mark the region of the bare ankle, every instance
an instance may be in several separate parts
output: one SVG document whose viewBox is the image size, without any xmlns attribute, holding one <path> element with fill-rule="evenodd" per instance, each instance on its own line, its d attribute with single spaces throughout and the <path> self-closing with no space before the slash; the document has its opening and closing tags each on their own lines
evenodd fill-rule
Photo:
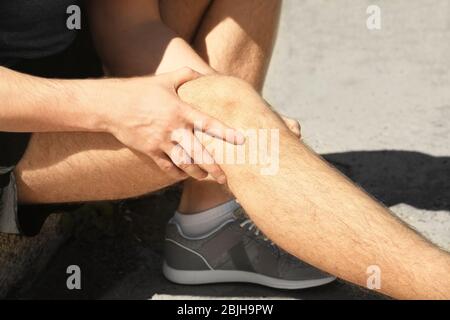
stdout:
<svg viewBox="0 0 450 320">
<path fill-rule="evenodd" d="M 234 196 L 223 186 L 211 181 L 198 181 L 192 179 L 185 181 L 181 200 L 178 209 L 179 213 L 192 214 L 207 210 L 226 202 L 234 198 Z"/>
</svg>

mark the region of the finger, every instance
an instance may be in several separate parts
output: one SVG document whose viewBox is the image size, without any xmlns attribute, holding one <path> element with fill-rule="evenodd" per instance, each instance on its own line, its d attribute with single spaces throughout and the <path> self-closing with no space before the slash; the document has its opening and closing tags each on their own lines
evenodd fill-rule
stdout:
<svg viewBox="0 0 450 320">
<path fill-rule="evenodd" d="M 215 161 L 212 156 L 201 143 L 198 138 L 193 135 L 193 146 L 194 150 L 199 150 L 200 161 L 200 166 L 220 184 L 226 184 L 226 175 L 220 167 Z M 195 158 L 193 158 L 195 163 L 197 163 Z M 194 151 L 194 157 L 197 156 Z"/>
<path fill-rule="evenodd" d="M 290 131 L 294 133 L 297 138 L 300 138 L 301 136 L 301 131 L 299 123 L 297 121 L 293 121 L 295 122 L 293 123 L 289 126 Z"/>
<path fill-rule="evenodd" d="M 219 183 L 216 181 L 218 180 L 214 178 L 210 175 L 209 175 L 204 179 L 203 178 L 202 182 L 208 182 Z"/>
<path fill-rule="evenodd" d="M 187 174 L 174 165 L 170 158 L 166 157 L 168 156 L 162 152 L 156 156 L 151 157 L 153 160 L 163 172 L 172 177 L 178 180 L 181 180 L 187 178 L 188 176 Z"/>
<path fill-rule="evenodd" d="M 181 145 L 173 143 L 169 145 L 165 148 L 165 151 L 168 156 L 175 165 L 184 172 L 193 178 L 197 180 L 201 180 L 207 177 L 208 173 L 201 168 L 196 164 L 193 163 L 193 161 L 189 155 L 184 149 Z"/>
<path fill-rule="evenodd" d="M 193 161 L 195 165 L 196 164 L 214 178 L 218 183 L 222 184 L 226 184 L 226 178 L 225 174 L 219 166 L 215 162 L 211 155 L 204 147 L 196 136 L 194 136 L 193 132 L 188 130 L 183 130 L 183 133 L 180 133 L 176 140 L 177 143 L 183 148 Z"/>
<path fill-rule="evenodd" d="M 284 117 L 282 117 L 284 122 L 291 132 L 293 132 L 299 139 L 301 136 L 301 127 L 299 121 L 290 118 Z"/>
<path fill-rule="evenodd" d="M 188 67 L 184 67 L 184 68 L 178 70 L 170 74 L 171 77 L 170 77 L 176 91 L 181 85 L 189 81 L 195 80 L 203 75 L 199 73 L 192 69 Z"/>
<path fill-rule="evenodd" d="M 227 126 L 220 121 L 201 112 L 195 109 L 188 105 L 184 108 L 187 121 L 193 125 L 194 129 L 204 132 L 214 137 L 236 145 L 241 145 L 245 143 L 245 136 L 239 131 Z"/>
</svg>

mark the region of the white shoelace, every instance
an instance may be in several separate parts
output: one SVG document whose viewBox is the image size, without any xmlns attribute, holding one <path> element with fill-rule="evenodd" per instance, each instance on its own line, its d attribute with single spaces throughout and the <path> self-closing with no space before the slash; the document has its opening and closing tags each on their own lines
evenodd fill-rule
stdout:
<svg viewBox="0 0 450 320">
<path fill-rule="evenodd" d="M 261 234 L 264 241 L 270 241 L 266 236 L 262 234 L 262 233 L 257 227 L 251 219 L 245 219 L 240 225 L 241 228 L 243 228 L 248 225 L 250 226 L 247 229 L 247 230 L 252 231 L 253 229 L 255 230 L 254 232 L 255 236 L 259 236 Z"/>
</svg>

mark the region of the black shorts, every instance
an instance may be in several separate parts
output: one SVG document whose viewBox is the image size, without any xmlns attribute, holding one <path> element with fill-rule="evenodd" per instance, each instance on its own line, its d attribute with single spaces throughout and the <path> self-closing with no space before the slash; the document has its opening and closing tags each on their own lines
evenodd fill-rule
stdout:
<svg viewBox="0 0 450 320">
<path fill-rule="evenodd" d="M 27 133 L 18 133 L 0 132 L 0 232 L 32 236 L 38 233 L 49 214 L 56 211 L 65 211 L 74 207 L 72 206 L 50 205 L 18 205 L 16 182 L 13 170 L 25 153 L 31 134 Z M 53 56 L 39 59 L 22 60 L 8 67 L 17 71 L 37 76 L 49 78 L 76 79 L 102 77 L 102 68 L 91 42 L 86 32 L 82 32 L 70 47 L 63 52 Z"/>
</svg>

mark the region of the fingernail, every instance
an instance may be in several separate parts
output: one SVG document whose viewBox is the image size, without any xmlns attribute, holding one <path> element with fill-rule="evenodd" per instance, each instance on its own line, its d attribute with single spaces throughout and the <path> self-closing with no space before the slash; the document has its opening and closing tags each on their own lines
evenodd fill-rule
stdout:
<svg viewBox="0 0 450 320">
<path fill-rule="evenodd" d="M 220 176 L 217 180 L 219 184 L 225 184 L 226 182 L 226 177 L 224 176 Z"/>
<path fill-rule="evenodd" d="M 236 143 L 239 144 L 244 144 L 246 139 L 244 135 L 244 134 L 239 131 L 236 131 L 236 137 L 235 135 L 236 141 Z"/>
</svg>

